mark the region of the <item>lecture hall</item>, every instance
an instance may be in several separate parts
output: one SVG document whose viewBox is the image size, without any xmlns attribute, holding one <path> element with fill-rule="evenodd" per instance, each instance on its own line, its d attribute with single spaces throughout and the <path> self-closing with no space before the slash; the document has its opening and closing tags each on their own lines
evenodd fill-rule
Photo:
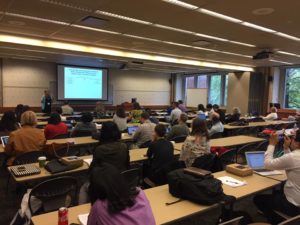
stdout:
<svg viewBox="0 0 300 225">
<path fill-rule="evenodd" d="M 0 216 L 0 225 L 292 225 L 300 225 L 300 30 L 298 26 L 300 1 L 258 0 L 246 1 L 232 0 L 0 0 Z"/>
</svg>

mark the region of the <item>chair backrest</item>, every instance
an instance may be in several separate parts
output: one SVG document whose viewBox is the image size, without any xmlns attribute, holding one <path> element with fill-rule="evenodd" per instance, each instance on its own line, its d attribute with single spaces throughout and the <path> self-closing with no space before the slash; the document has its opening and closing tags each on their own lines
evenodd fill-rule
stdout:
<svg viewBox="0 0 300 225">
<path fill-rule="evenodd" d="M 148 148 L 150 145 L 152 141 L 150 140 L 148 141 L 147 141 L 139 146 L 141 147 L 139 148 Z"/>
<path fill-rule="evenodd" d="M 277 225 L 299 225 L 300 223 L 300 215 L 299 215 L 297 216 L 296 216 L 287 220 L 282 222 L 279 224 Z"/>
<path fill-rule="evenodd" d="M 256 149 L 257 145 L 257 143 L 253 143 L 245 145 L 238 149 L 237 154 L 237 163 L 244 164 L 246 162 L 245 153 L 245 152 L 250 151 L 252 151 Z"/>
<path fill-rule="evenodd" d="M 206 154 L 199 157 L 195 159 L 194 163 L 191 165 L 194 167 L 200 168 L 206 170 L 213 172 L 218 172 L 223 170 L 223 168 L 222 164 L 220 160 L 217 156 L 217 155 L 210 153 L 211 154 Z"/>
<path fill-rule="evenodd" d="M 47 154 L 43 151 L 30 151 L 32 152 L 27 152 L 23 154 L 16 157 L 13 162 L 13 165 L 18 165 L 34 163 L 38 162 L 38 158 L 42 156 L 44 156 Z"/>
<path fill-rule="evenodd" d="M 185 135 L 180 135 L 182 136 L 177 136 L 172 139 L 172 141 L 176 142 L 174 143 L 179 143 L 184 142 L 187 136 Z"/>
<path fill-rule="evenodd" d="M 236 163 L 236 156 L 237 152 L 236 149 L 229 149 L 218 156 L 223 166 L 223 168 L 227 167 L 225 166 L 233 163 Z"/>
<path fill-rule="evenodd" d="M 45 181 L 35 186 L 30 193 L 28 202 L 30 211 L 32 215 L 58 210 L 61 207 L 68 207 L 76 204 L 77 188 L 77 182 L 75 178 L 69 177 L 60 177 Z M 35 199 L 40 200 L 42 205 L 39 209 L 34 208 Z"/>
<path fill-rule="evenodd" d="M 69 138 L 70 137 L 69 133 L 65 133 L 67 134 L 60 134 L 52 138 L 53 139 L 62 139 Z"/>
<path fill-rule="evenodd" d="M 267 140 L 265 141 L 264 141 L 257 145 L 256 150 L 263 151 L 265 151 L 266 150 L 268 145 L 269 145 L 269 141 Z"/>
<path fill-rule="evenodd" d="M 221 138 L 223 137 L 223 133 L 221 132 L 217 132 L 219 133 L 215 133 L 209 137 L 212 139 L 216 139 Z"/>
<path fill-rule="evenodd" d="M 121 173 L 125 178 L 128 182 L 131 187 L 135 187 L 140 186 L 141 179 L 142 175 L 142 171 L 140 167 L 136 168 L 135 168 L 124 171 Z"/>
<path fill-rule="evenodd" d="M 88 130 L 75 130 L 71 135 L 71 137 L 81 137 L 92 136 L 92 131 Z"/>
<path fill-rule="evenodd" d="M 243 216 L 239 217 L 233 219 L 219 224 L 220 225 L 239 225 L 241 220 L 243 219 Z"/>
</svg>

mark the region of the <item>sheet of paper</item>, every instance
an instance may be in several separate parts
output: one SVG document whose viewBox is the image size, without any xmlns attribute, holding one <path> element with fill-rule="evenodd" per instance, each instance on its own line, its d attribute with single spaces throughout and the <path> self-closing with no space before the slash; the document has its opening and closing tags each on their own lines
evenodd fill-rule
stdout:
<svg viewBox="0 0 300 225">
<path fill-rule="evenodd" d="M 81 225 L 87 225 L 88 219 L 88 215 L 90 214 L 80 214 L 79 216 L 78 214 L 78 218 L 79 220 Z"/>
<path fill-rule="evenodd" d="M 225 176 L 217 178 L 217 179 L 221 180 L 223 184 L 233 187 L 237 187 L 242 186 L 248 184 L 244 181 L 241 181 L 231 177 L 227 176 Z"/>
<path fill-rule="evenodd" d="M 93 159 L 94 158 L 87 158 L 89 159 L 84 159 L 84 163 L 85 162 L 90 166 Z"/>
</svg>

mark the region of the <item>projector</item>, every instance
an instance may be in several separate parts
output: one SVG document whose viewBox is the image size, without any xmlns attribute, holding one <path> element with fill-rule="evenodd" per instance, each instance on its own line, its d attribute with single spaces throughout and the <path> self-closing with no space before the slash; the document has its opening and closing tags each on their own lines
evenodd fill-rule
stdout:
<svg viewBox="0 0 300 225">
<path fill-rule="evenodd" d="M 254 60 L 257 60 L 270 59 L 273 53 L 273 52 L 266 50 L 259 52 L 251 58 Z"/>
</svg>

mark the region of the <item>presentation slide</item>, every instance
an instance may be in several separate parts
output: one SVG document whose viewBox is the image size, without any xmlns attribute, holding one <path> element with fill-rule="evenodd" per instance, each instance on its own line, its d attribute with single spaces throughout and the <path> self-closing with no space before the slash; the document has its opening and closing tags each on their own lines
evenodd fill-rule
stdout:
<svg viewBox="0 0 300 225">
<path fill-rule="evenodd" d="M 107 100 L 107 70 L 103 69 L 84 67 L 58 65 L 58 99 L 61 100 Z"/>
</svg>

